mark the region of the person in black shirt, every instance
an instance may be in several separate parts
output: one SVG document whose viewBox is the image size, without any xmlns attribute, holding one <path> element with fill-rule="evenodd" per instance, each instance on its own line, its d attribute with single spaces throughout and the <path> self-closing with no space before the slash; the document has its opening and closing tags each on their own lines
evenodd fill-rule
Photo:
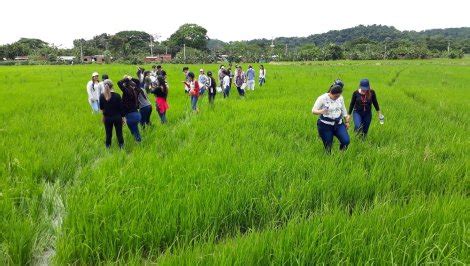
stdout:
<svg viewBox="0 0 470 266">
<path fill-rule="evenodd" d="M 138 79 L 133 78 L 129 76 L 125 76 L 122 80 L 118 81 L 118 86 L 123 93 L 122 97 L 123 107 L 127 125 L 132 134 L 137 142 L 141 142 L 141 137 L 138 126 L 141 120 L 141 115 L 138 110 L 138 99 L 139 93 L 143 92 L 143 90 L 139 89 L 140 83 Z"/>
<path fill-rule="evenodd" d="M 208 83 L 207 87 L 208 89 L 208 93 L 209 97 L 208 97 L 210 105 L 213 106 L 214 104 L 214 100 L 217 92 L 216 89 L 216 80 L 213 78 L 211 70 L 210 72 L 209 70 L 207 74 L 208 76 Z"/>
<path fill-rule="evenodd" d="M 371 107 L 374 106 L 380 117 L 381 113 L 377 99 L 375 91 L 370 88 L 370 84 L 368 79 L 364 79 L 360 81 L 360 85 L 358 90 L 354 91 L 351 100 L 348 113 L 353 115 L 354 127 L 355 132 L 364 137 L 367 135 L 372 118 L 372 112 Z"/>
<path fill-rule="evenodd" d="M 113 84 L 111 80 L 107 79 L 103 81 L 104 90 L 100 97 L 100 108 L 103 114 L 103 121 L 105 128 L 106 136 L 106 140 L 105 142 L 106 148 L 110 148 L 111 144 L 113 127 L 114 126 L 120 149 L 124 146 L 124 141 L 122 131 L 122 127 L 124 120 L 124 111 L 122 103 L 121 96 L 113 91 Z"/>
</svg>

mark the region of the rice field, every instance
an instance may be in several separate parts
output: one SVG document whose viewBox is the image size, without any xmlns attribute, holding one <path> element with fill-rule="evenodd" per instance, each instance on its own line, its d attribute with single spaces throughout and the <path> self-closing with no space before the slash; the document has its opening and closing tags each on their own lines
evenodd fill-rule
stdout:
<svg viewBox="0 0 470 266">
<path fill-rule="evenodd" d="M 284 64 L 266 64 L 267 83 L 240 99 L 233 88 L 229 100 L 217 95 L 214 108 L 210 108 L 206 98 L 200 99 L 200 113 L 190 112 L 190 101 L 183 91 L 181 65 L 164 65 L 170 83 L 168 124 L 160 125 L 154 108 L 152 115 L 153 126 L 143 131 L 141 145 L 134 142 L 128 129 L 124 127 L 125 149 L 120 151 L 113 137 L 113 148 L 106 151 L 101 115 L 92 115 L 87 100 L 85 86 L 92 72 L 107 73 L 115 83 L 125 74 L 135 75 L 136 66 L 125 65 L 26 66 L 0 67 L 0 264 L 12 265 L 117 264 L 205 265 L 328 264 L 470 264 L 470 180 L 468 175 L 469 159 L 470 58 L 460 60 L 324 62 Z M 375 113 L 368 138 L 362 142 L 350 129 L 351 143 L 347 152 L 339 152 L 336 140 L 332 155 L 326 155 L 316 130 L 316 117 L 311 114 L 313 102 L 338 77 L 345 82 L 344 98 L 348 103 L 361 78 L 369 78 L 385 116 L 385 125 L 380 125 Z M 189 65 L 196 73 L 201 67 L 216 72 L 217 65 Z"/>
</svg>

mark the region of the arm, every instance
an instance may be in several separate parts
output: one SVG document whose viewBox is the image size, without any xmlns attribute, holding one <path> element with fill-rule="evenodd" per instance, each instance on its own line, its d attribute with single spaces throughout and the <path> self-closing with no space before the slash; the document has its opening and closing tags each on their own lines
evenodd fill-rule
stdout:
<svg viewBox="0 0 470 266">
<path fill-rule="evenodd" d="M 137 88 L 140 88 L 140 80 L 135 78 L 131 78 L 131 82 L 132 81 L 136 84 Z"/>
<path fill-rule="evenodd" d="M 377 99 L 375 91 L 373 91 L 372 94 L 372 102 L 377 112 L 381 113 Z"/>
<path fill-rule="evenodd" d="M 123 119 L 123 123 L 124 121 L 125 114 L 124 111 L 124 107 L 123 102 L 120 96 L 118 94 L 118 107 L 120 111 L 120 114 Z"/>
<path fill-rule="evenodd" d="M 118 86 L 123 93 L 125 89 L 124 84 L 126 80 L 127 79 L 123 79 L 117 82 Z"/>
<path fill-rule="evenodd" d="M 355 96 L 356 92 L 353 92 L 353 93 L 349 107 L 349 112 L 347 113 L 352 114 L 353 110 L 354 110 L 355 100 Z"/>
<path fill-rule="evenodd" d="M 104 103 L 105 99 L 103 94 L 101 94 L 100 97 L 99 101 L 100 109 L 101 110 L 103 111 L 104 109 Z"/>
<path fill-rule="evenodd" d="M 313 108 L 312 109 L 312 113 L 316 115 L 319 115 L 326 114 L 328 110 L 326 109 L 321 109 L 323 104 L 323 103 L 320 97 L 315 101 Z"/>
<path fill-rule="evenodd" d="M 345 104 L 344 99 L 343 97 L 342 103 L 342 107 L 341 114 L 344 119 L 345 119 L 345 121 L 347 128 L 349 127 L 350 115 L 349 117 Z"/>
<path fill-rule="evenodd" d="M 88 82 L 87 85 L 87 89 L 88 99 L 89 101 L 93 100 L 92 86 L 92 82 Z"/>
</svg>

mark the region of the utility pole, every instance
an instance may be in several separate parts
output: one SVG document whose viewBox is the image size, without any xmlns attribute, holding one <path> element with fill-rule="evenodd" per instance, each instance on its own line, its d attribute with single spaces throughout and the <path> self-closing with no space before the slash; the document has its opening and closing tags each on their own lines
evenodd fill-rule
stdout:
<svg viewBox="0 0 470 266">
<path fill-rule="evenodd" d="M 154 46 L 152 36 L 150 36 L 150 42 L 149 46 L 151 51 L 151 55 L 153 58 L 153 48 Z"/>
<path fill-rule="evenodd" d="M 286 42 L 285 49 L 285 55 L 287 58 L 288 50 L 288 45 Z"/>
<path fill-rule="evenodd" d="M 448 41 L 448 45 L 447 49 L 448 55 L 450 52 L 450 41 Z"/>
<path fill-rule="evenodd" d="M 186 60 L 186 46 L 184 42 L 183 52 L 184 60 L 185 62 Z"/>
<path fill-rule="evenodd" d="M 83 64 L 83 42 L 81 39 L 80 44 L 80 55 L 81 61 Z"/>
</svg>

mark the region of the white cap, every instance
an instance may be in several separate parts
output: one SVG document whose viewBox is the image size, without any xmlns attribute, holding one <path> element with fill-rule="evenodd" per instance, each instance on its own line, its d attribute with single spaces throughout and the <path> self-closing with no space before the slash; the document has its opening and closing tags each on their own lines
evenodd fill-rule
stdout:
<svg viewBox="0 0 470 266">
<path fill-rule="evenodd" d="M 205 70 L 201 68 L 199 71 L 199 72 L 203 72 Z"/>
<path fill-rule="evenodd" d="M 97 76 L 99 76 L 99 73 L 97 72 L 93 72 L 92 77 Z"/>
</svg>

